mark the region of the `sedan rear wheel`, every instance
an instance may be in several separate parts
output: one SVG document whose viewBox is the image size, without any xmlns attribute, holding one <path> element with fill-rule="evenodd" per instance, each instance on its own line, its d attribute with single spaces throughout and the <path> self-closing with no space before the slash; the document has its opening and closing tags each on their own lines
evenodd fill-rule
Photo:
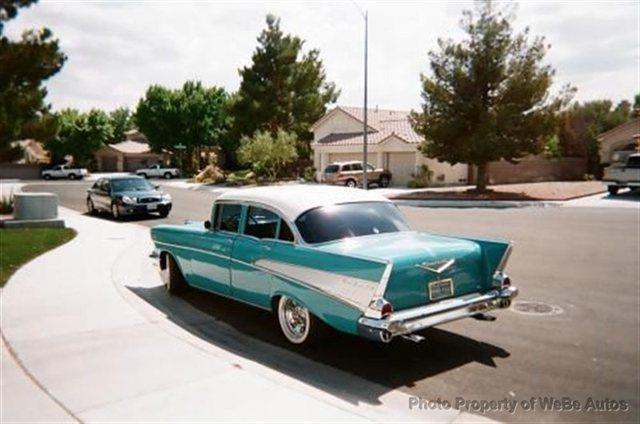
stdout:
<svg viewBox="0 0 640 424">
<path fill-rule="evenodd" d="M 308 346 L 320 340 L 324 327 L 322 323 L 310 313 L 306 307 L 297 301 L 285 296 L 281 296 L 278 302 L 278 310 L 277 312 L 279 325 L 284 335 L 288 341 L 294 344 Z"/>
<path fill-rule="evenodd" d="M 168 172 L 167 171 L 164 175 L 165 180 L 166 179 L 170 179 L 172 178 L 172 174 Z"/>
<path fill-rule="evenodd" d="M 96 210 L 93 202 L 91 198 L 89 198 L 91 197 L 87 198 L 87 210 L 89 214 L 94 215 L 96 212 Z"/>
<path fill-rule="evenodd" d="M 121 215 L 118 207 L 117 204 L 113 203 L 111 207 L 111 213 L 113 218 L 117 220 L 120 219 Z"/>
</svg>

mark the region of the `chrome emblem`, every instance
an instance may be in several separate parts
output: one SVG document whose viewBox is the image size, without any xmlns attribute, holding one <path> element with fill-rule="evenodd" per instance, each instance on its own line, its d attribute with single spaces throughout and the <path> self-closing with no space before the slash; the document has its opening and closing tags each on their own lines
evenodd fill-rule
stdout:
<svg viewBox="0 0 640 424">
<path fill-rule="evenodd" d="M 417 267 L 435 274 L 440 274 L 448 269 L 455 263 L 455 259 L 450 259 L 444 260 L 428 263 L 424 262 L 415 266 Z"/>
</svg>

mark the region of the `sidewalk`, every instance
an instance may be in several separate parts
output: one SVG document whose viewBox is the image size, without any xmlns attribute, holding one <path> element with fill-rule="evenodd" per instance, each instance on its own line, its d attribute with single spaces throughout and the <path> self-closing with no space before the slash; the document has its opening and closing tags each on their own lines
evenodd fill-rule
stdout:
<svg viewBox="0 0 640 424">
<path fill-rule="evenodd" d="M 311 362 L 283 349 L 274 353 L 275 347 L 249 337 L 197 310 L 181 299 L 168 296 L 162 287 L 155 263 L 149 256 L 152 249 L 148 228 L 92 218 L 61 208 L 61 215 L 79 234 L 74 240 L 32 261 L 14 275 L 1 294 L 3 335 L 15 356 L 3 353 L 2 405 L 12 406 L 3 410 L 2 421 L 74 421 L 72 414 L 80 421 L 270 421 L 278 422 L 321 421 L 481 421 L 485 419 L 456 411 L 409 411 L 407 396 L 327 366 Z M 304 381 L 250 359 L 241 353 L 248 350 L 278 356 L 289 366 L 296 367 L 298 362 L 307 368 Z M 198 335 L 198 327 L 215 333 L 216 343 Z M 355 393 L 377 393 L 375 401 L 363 401 Z"/>
</svg>

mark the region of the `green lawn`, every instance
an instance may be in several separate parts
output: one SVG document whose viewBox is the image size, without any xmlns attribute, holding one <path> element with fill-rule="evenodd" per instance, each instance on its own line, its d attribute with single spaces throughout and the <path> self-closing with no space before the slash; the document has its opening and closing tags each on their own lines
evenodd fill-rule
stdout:
<svg viewBox="0 0 640 424">
<path fill-rule="evenodd" d="M 0 287 L 4 286 L 12 274 L 21 266 L 30 260 L 39 255 L 60 245 L 65 243 L 75 237 L 76 233 L 73 229 L 65 228 L 36 228 L 32 229 L 0 229 Z"/>
</svg>

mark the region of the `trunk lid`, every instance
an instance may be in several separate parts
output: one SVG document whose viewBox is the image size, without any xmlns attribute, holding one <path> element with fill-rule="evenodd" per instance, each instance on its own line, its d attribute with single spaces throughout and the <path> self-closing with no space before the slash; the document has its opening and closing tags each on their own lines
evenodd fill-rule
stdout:
<svg viewBox="0 0 640 424">
<path fill-rule="evenodd" d="M 491 289 L 493 284 L 492 276 L 509 243 L 449 237 L 408 231 L 340 240 L 317 247 L 322 250 L 390 261 L 393 265 L 384 296 L 393 306 L 396 311 L 423 305 L 446 298 L 456 297 L 475 292 L 481 292 Z M 453 294 L 448 296 L 430 298 L 429 283 L 452 279 Z"/>
</svg>

